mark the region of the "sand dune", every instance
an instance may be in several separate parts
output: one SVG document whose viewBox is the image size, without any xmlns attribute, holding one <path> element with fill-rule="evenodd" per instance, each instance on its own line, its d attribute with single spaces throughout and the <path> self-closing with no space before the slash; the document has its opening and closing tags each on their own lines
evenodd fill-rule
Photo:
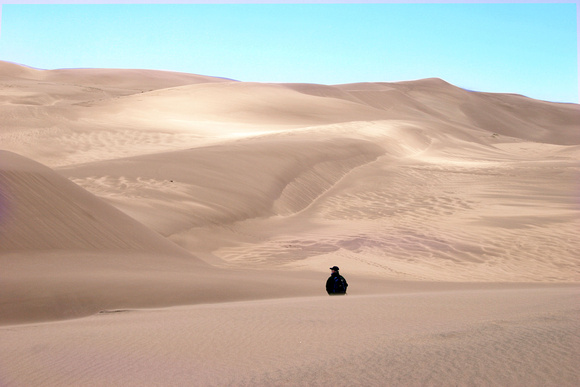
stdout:
<svg viewBox="0 0 580 387">
<path fill-rule="evenodd" d="M 0 225 L 0 264 L 1 268 L 0 319 L 1 323 L 18 323 L 76 317 L 93 314 L 101 310 L 127 305 L 142 307 L 268 297 L 284 297 L 316 293 L 314 282 L 307 275 L 302 281 L 304 286 L 288 290 L 293 281 L 277 273 L 262 273 L 250 278 L 244 271 L 228 272 L 210 267 L 194 256 L 48 168 L 10 152 L 0 151 L 0 205 L 2 217 Z M 234 295 L 223 284 L 236 282 L 240 288 Z"/>
<path fill-rule="evenodd" d="M 533 100 L 519 95 L 469 92 L 437 78 L 395 83 L 365 83 L 338 85 L 245 83 L 222 78 L 147 70 L 84 69 L 40 70 L 0 61 L 0 338 L 5 349 L 0 354 L 0 385 L 89 385 L 95 383 L 137 385 L 578 385 L 578 310 L 580 227 L 577 184 L 580 167 L 580 106 Z M 326 298 L 323 287 L 331 265 L 339 265 L 350 284 L 348 298 Z"/>
<path fill-rule="evenodd" d="M 3 213 L 2 232 L 0 236 L 0 248 L 2 252 L 25 250 L 132 250 L 169 253 L 187 255 L 186 251 L 181 251 L 162 237 L 146 228 L 129 217 L 98 199 L 88 192 L 44 166 L 10 152 L 1 151 L 0 165 L 2 181 Z"/>
<path fill-rule="evenodd" d="M 83 68 L 73 69 L 41 70 L 4 61 L 0 61 L 0 76 L 13 82 L 36 81 L 43 81 L 35 85 L 51 84 L 63 86 L 72 85 L 83 86 L 87 88 L 94 87 L 103 87 L 117 89 L 132 89 L 140 91 L 165 88 L 197 83 L 222 82 L 228 82 L 233 80 L 194 74 L 148 70 L 98 69 Z"/>
</svg>

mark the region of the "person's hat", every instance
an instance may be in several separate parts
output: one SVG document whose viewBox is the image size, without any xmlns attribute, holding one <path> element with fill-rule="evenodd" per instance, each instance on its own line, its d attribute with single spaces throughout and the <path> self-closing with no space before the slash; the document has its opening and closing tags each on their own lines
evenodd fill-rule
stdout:
<svg viewBox="0 0 580 387">
<path fill-rule="evenodd" d="M 334 266 L 329 269 L 332 270 L 339 271 L 339 268 L 336 266 Z"/>
</svg>

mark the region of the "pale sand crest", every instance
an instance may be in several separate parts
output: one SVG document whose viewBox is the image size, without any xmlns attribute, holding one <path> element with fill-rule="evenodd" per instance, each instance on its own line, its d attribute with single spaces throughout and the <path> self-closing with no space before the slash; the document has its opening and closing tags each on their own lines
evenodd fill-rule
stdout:
<svg viewBox="0 0 580 387">
<path fill-rule="evenodd" d="M 534 100 L 516 95 L 467 92 L 436 78 L 409 82 L 336 85 L 246 83 L 198 75 L 140 70 L 84 69 L 43 71 L 0 61 L 0 325 L 0 385 L 423 385 L 573 386 L 580 384 L 579 278 L 579 231 L 580 106 Z M 339 265 L 351 285 L 346 298 L 327 298 L 323 285 L 331 265 Z"/>
</svg>

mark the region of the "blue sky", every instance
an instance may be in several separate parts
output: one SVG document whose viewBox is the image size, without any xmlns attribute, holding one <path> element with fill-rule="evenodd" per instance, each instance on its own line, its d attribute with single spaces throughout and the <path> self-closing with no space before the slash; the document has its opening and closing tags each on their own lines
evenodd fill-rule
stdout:
<svg viewBox="0 0 580 387">
<path fill-rule="evenodd" d="M 44 69 L 89 67 L 159 69 L 225 77 L 243 81 L 272 82 L 300 82 L 330 84 L 357 82 L 385 82 L 438 77 L 463 88 L 481 91 L 516 93 L 543 100 L 578 103 L 578 67 L 577 12 L 575 2 L 560 3 L 473 3 L 285 4 L 60 4 L 2 5 L 0 32 L 0 59 Z"/>
</svg>

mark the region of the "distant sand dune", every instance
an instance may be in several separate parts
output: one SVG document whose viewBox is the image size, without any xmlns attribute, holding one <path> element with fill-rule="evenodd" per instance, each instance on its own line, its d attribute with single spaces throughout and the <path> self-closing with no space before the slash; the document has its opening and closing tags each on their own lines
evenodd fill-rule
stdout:
<svg viewBox="0 0 580 387">
<path fill-rule="evenodd" d="M 0 61 L 0 342 L 0 386 L 96 384 L 151 385 L 533 385 L 575 386 L 579 384 L 578 284 L 580 280 L 578 183 L 580 168 L 580 106 L 533 100 L 519 95 L 469 92 L 436 78 L 405 82 L 333 85 L 249 83 L 199 75 L 142 70 L 90 69 L 40 70 Z M 338 265 L 350 284 L 347 297 L 327 297 L 324 286 L 330 266 Z"/>
</svg>

